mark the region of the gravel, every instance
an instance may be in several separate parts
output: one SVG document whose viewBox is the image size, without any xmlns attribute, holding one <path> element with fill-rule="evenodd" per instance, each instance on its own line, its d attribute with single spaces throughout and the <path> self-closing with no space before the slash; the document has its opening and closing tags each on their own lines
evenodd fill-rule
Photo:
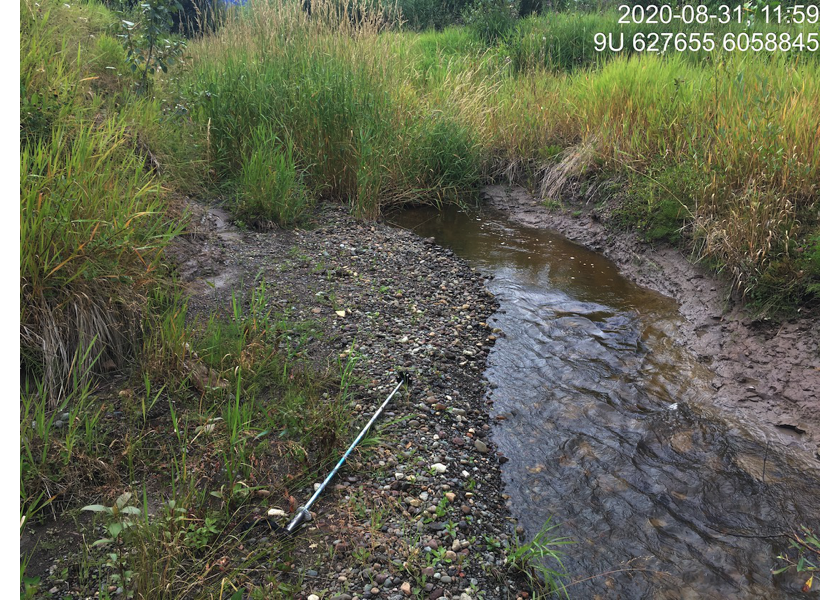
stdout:
<svg viewBox="0 0 840 600">
<path fill-rule="evenodd" d="M 479 273 L 433 241 L 385 224 L 355 221 L 343 207 L 325 206 L 315 218 L 312 228 L 290 231 L 236 232 L 219 209 L 212 210 L 219 229 L 199 239 L 208 261 L 196 265 L 197 250 L 181 249 L 190 259 L 190 270 L 182 276 L 195 294 L 191 307 L 197 312 L 217 310 L 231 294 L 217 283 L 239 281 L 244 291 L 263 284 L 270 307 L 290 321 L 315 323 L 320 333 L 305 345 L 312 364 L 333 364 L 352 355 L 359 359 L 354 372 L 366 382 L 355 390 L 355 417 L 360 429 L 394 387 L 398 368 L 409 372 L 413 382 L 408 393 L 398 392 L 377 423 L 379 440 L 374 459 L 362 465 L 353 455 L 315 505 L 316 518 L 295 541 L 295 569 L 304 575 L 298 598 L 402 598 L 416 591 L 426 598 L 511 598 L 527 588 L 504 568 L 507 547 L 514 539 L 499 467 L 504 461 L 492 442 L 486 381 L 482 378 L 486 357 L 501 333 L 486 324 L 498 306 Z M 349 517 L 360 493 L 364 495 L 365 514 Z M 201 283 L 209 279 L 216 283 L 214 289 Z"/>
</svg>

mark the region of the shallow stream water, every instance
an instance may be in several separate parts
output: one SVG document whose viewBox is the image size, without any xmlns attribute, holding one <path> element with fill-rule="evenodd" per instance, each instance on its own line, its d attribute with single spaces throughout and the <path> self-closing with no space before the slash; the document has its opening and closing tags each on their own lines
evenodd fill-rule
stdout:
<svg viewBox="0 0 840 600">
<path fill-rule="evenodd" d="M 530 539 L 547 523 L 576 543 L 564 547 L 568 594 L 570 598 L 730 599 L 813 597 L 798 591 L 808 577 L 799 574 L 771 575 L 790 542 L 786 535 L 800 532 L 800 525 L 819 528 L 819 464 L 803 455 L 777 451 L 768 432 L 715 409 L 711 372 L 678 343 L 680 316 L 675 301 L 626 281 L 611 262 L 551 232 L 512 224 L 500 213 L 417 209 L 403 212 L 392 220 L 451 249 L 491 279 L 487 284 L 501 305 L 491 324 L 504 332 L 489 355 L 487 373 L 495 420 L 493 440 L 509 461 L 502 468 L 511 511 Z"/>
</svg>

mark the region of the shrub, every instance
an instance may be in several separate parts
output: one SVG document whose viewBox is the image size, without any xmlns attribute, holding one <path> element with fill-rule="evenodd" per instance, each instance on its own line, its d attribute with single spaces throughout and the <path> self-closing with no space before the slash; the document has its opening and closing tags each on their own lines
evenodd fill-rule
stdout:
<svg viewBox="0 0 840 600">
<path fill-rule="evenodd" d="M 519 9 L 519 0 L 476 0 L 464 13 L 464 21 L 477 35 L 489 45 L 492 45 L 507 38 L 515 27 Z"/>
</svg>

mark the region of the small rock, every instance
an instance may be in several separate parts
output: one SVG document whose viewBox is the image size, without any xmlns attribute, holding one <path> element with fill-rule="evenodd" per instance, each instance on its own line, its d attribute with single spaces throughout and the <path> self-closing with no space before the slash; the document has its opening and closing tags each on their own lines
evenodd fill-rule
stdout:
<svg viewBox="0 0 840 600">
<path fill-rule="evenodd" d="M 307 600 L 320 600 L 320 598 L 319 596 L 315 594 L 312 594 L 308 596 Z"/>
<path fill-rule="evenodd" d="M 445 553 L 444 558 L 447 560 L 452 561 L 456 560 L 457 556 L 456 553 L 451 550 L 450 550 Z"/>
<path fill-rule="evenodd" d="M 440 463 L 436 463 L 432 465 L 431 466 L 431 467 L 436 473 L 441 474 L 446 472 L 448 468 L 444 465 Z"/>
<path fill-rule="evenodd" d="M 456 494 L 452 492 L 449 492 L 445 494 L 446 499 L 451 503 L 452 501 L 453 503 L 456 497 Z"/>
<path fill-rule="evenodd" d="M 487 445 L 482 441 L 478 439 L 477 438 L 474 442 L 475 449 L 482 453 L 488 453 L 489 449 Z"/>
<path fill-rule="evenodd" d="M 400 586 L 400 591 L 406 596 L 410 596 L 411 594 L 411 586 L 409 582 L 405 582 Z"/>
</svg>

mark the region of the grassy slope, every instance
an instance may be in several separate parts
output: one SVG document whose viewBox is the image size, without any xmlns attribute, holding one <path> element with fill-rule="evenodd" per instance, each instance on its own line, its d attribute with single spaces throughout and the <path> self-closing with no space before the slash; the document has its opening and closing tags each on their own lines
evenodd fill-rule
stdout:
<svg viewBox="0 0 840 600">
<path fill-rule="evenodd" d="M 256 491 L 252 458 L 270 451 L 283 480 L 274 487 L 303 484 L 310 466 L 334 461 L 335 448 L 346 440 L 349 422 L 347 389 L 351 366 L 330 364 L 316 372 L 294 351 L 299 339 L 318 334 L 302 326 L 292 326 L 268 309 L 259 290 L 250 298 L 235 298 L 207 323 L 187 323 L 185 303 L 174 289 L 161 250 L 183 226 L 182 216 L 170 206 L 171 188 L 189 189 L 205 175 L 199 127 L 192 127 L 174 97 L 166 101 L 136 93 L 120 45 L 110 34 L 115 15 L 93 2 L 31 2 L 21 0 L 21 291 L 20 500 L 21 528 L 88 499 L 111 503 L 126 489 L 133 494 L 121 507 L 134 526 L 110 535 L 121 542 L 85 547 L 72 578 L 92 593 L 103 583 L 129 584 L 140 597 L 192 597 L 198 578 L 206 590 L 225 586 L 224 576 L 201 577 L 207 556 L 231 554 L 236 537 L 219 539 L 217 534 L 242 516 L 240 508 Z M 25 578 L 27 565 L 37 548 L 21 552 L 21 593 L 29 599 L 53 585 Z M 277 401 L 268 409 L 256 401 L 269 390 Z M 189 446 L 199 432 L 204 452 L 189 454 Z M 288 439 L 270 440 L 258 431 L 284 431 Z M 158 78 L 153 89 L 166 96 L 167 80 Z M 107 510 L 99 523 L 113 522 Z M 162 507 L 151 517 L 148 505 Z M 203 474 L 212 482 L 198 483 Z"/>
</svg>

